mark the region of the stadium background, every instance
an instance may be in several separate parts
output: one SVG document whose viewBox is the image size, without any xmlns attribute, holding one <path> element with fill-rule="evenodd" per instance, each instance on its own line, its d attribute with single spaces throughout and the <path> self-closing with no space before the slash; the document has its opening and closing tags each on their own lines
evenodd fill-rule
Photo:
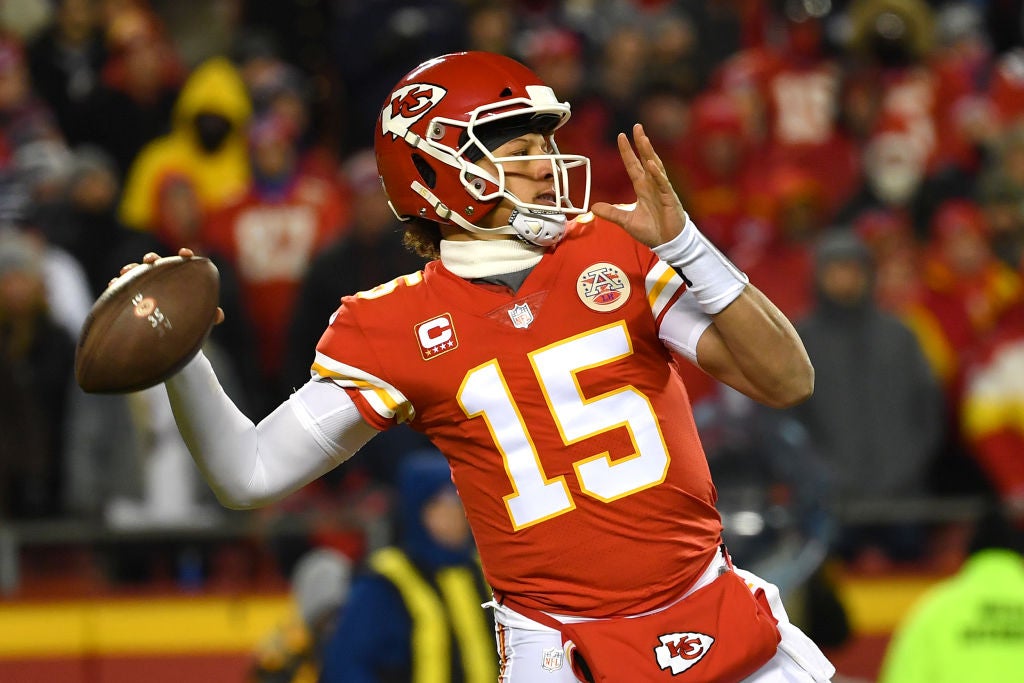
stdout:
<svg viewBox="0 0 1024 683">
<path fill-rule="evenodd" d="M 809 210 L 818 232 L 856 224 L 864 238 L 910 234 L 915 253 L 928 254 L 939 234 L 932 223 L 948 198 L 988 209 L 993 193 L 990 169 L 1016 139 L 1012 129 L 1024 110 L 1024 79 L 1020 65 L 1020 1 L 748 0 L 683 1 L 639 0 L 373 0 L 193 0 L 22 0 L 0 7 L 2 78 L 26 65 L 34 97 L 22 110 L 0 107 L 0 220 L 64 249 L 88 267 L 97 250 L 126 255 L 142 233 L 166 249 L 184 238 L 171 207 L 147 203 L 134 213 L 117 197 L 126 229 L 115 244 L 96 244 L 44 210 L 60 203 L 66 184 L 104 152 L 120 188 L 131 188 L 139 154 L 170 125 L 170 111 L 190 76 L 215 56 L 226 56 L 242 76 L 250 98 L 242 139 L 251 146 L 285 140 L 302 159 L 302 173 L 332 188 L 316 250 L 355 237 L 364 195 L 379 202 L 366 152 L 374 116 L 390 85 L 420 60 L 442 52 L 473 48 L 500 51 L 530 63 L 574 104 L 574 119 L 559 138 L 562 149 L 593 156 L 597 197 L 629 200 L 610 135 L 641 119 L 664 144 L 688 208 L 760 285 L 773 270 L 792 274 L 790 285 L 772 293 L 795 319 L 811 310 L 810 239 L 777 250 L 769 238 L 789 208 Z M 65 445 L 56 454 L 60 494 L 44 509 L 0 507 L 0 682 L 244 681 L 260 640 L 294 611 L 288 572 L 305 549 L 326 544 L 358 559 L 388 536 L 389 476 L 401 454 L 418 444 L 414 435 L 400 434 L 281 505 L 253 513 L 214 512 L 203 492 L 185 491 L 161 509 L 158 484 L 136 485 L 127 499 L 110 481 L 123 474 L 117 461 L 71 462 L 81 454 Z M 913 495 L 850 502 L 828 512 L 835 525 L 921 523 L 928 531 L 927 549 L 910 560 L 868 553 L 846 559 L 830 555 L 814 568 L 827 576 L 848 619 L 849 633 L 828 649 L 844 680 L 872 681 L 890 632 L 919 594 L 958 566 L 980 497 L 1009 490 L 982 457 L 974 436 L 951 428 L 920 469 Z M 254 418 L 276 403 L 296 377 L 281 339 L 262 339 L 269 323 L 249 319 L 261 343 L 255 355 L 227 334 L 215 340 Z M 894 11 L 905 24 L 907 61 L 932 89 L 903 117 L 876 110 L 857 119 L 857 105 L 911 86 L 896 78 L 878 78 L 869 19 Z M 886 142 L 919 150 L 926 200 L 857 202 L 873 179 L 867 152 L 884 134 Z M 963 373 L 950 368 L 977 351 L 923 325 L 914 328 L 952 407 L 936 420 L 958 422 Z M 824 84 L 828 116 L 772 128 L 782 115 L 771 86 L 787 68 Z M 743 167 L 719 184 L 695 171 L 695 140 L 720 134 L 743 140 Z M 237 218 L 241 204 L 203 199 L 194 219 L 208 249 L 232 252 L 218 226 Z M 240 275 L 236 314 L 242 318 L 265 293 L 248 281 L 237 257 L 224 262 Z M 132 87 L 129 71 L 147 59 L 159 93 L 148 100 Z M 1024 218 L 1016 225 L 1016 245 L 991 244 L 1020 280 Z M 252 206 L 276 189 L 243 173 L 237 182 Z M 883 302 L 912 325 L 928 308 L 903 308 L 898 287 Z M 690 376 L 693 401 L 714 400 L 716 388 Z M 334 295 L 377 283 L 370 267 L 363 285 L 352 275 Z M 1001 306 L 1020 306 L 1020 282 L 1011 281 Z M 301 113 L 294 119 L 271 110 L 289 97 Z M 16 421 L 4 420 L 0 440 L 15 444 Z M 996 188 L 1022 206 L 1024 185 Z M 13 467 L 4 465 L 4 487 L 18 486 Z M 163 483 L 190 479 L 177 464 Z M 398 257 L 381 247 L 379 261 L 397 267 Z M 997 296 L 982 286 L 975 294 L 993 307 Z M 159 408 L 145 402 L 150 421 L 158 421 Z M 294 304 L 300 276 L 283 299 Z M 918 114 L 933 128 L 921 139 Z M 794 585 L 793 603 L 808 597 Z M 21 457 L 13 446 L 0 459 Z M 121 415 L 139 415 L 137 403 Z"/>
</svg>

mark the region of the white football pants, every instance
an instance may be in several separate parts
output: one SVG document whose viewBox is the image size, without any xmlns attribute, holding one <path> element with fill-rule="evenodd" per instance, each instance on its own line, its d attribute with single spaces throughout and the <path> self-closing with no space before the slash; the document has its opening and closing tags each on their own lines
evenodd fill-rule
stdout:
<svg viewBox="0 0 1024 683">
<path fill-rule="evenodd" d="M 486 605 L 494 609 L 500 672 L 499 683 L 579 683 L 563 655 L 561 635 L 556 631 L 492 601 Z M 791 624 L 781 600 L 778 588 L 753 574 L 737 568 L 736 572 L 749 583 L 764 589 L 781 634 L 781 641 L 774 657 L 759 670 L 742 683 L 827 683 L 835 673 L 835 669 L 816 645 L 798 628 Z M 690 592 L 713 581 L 726 561 L 720 551 Z M 556 616 L 561 622 L 570 620 Z"/>
</svg>

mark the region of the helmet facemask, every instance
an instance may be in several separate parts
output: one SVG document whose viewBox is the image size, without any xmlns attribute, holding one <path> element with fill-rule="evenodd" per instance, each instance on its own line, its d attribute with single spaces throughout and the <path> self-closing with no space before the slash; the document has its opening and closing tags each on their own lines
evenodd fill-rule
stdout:
<svg viewBox="0 0 1024 683">
<path fill-rule="evenodd" d="M 548 87 L 530 86 L 531 93 L 532 99 L 517 98 L 481 106 L 471 112 L 467 121 L 435 116 L 429 123 L 426 137 L 418 147 L 430 149 L 430 156 L 458 169 L 458 179 L 473 203 L 488 205 L 491 211 L 503 197 L 515 205 L 508 225 L 488 228 L 476 224 L 480 216 L 464 216 L 453 206 L 447 220 L 466 230 L 479 233 L 514 234 L 531 243 L 546 246 L 556 243 L 564 234 L 567 215 L 579 214 L 588 210 L 590 195 L 590 159 L 581 155 L 561 154 L 552 135 L 569 117 L 568 105 L 557 101 Z M 505 163 L 528 163 L 540 160 L 550 162 L 555 204 L 533 203 L 516 196 L 507 188 Z M 544 135 L 547 150 L 544 154 L 504 157 L 495 156 L 493 152 L 507 142 L 530 132 Z M 580 169 L 584 173 L 583 200 L 577 207 L 570 197 L 570 170 Z M 458 131 L 456 147 L 444 143 L 453 136 L 452 131 Z M 480 159 L 487 159 L 493 166 L 494 172 L 479 165 Z"/>
</svg>

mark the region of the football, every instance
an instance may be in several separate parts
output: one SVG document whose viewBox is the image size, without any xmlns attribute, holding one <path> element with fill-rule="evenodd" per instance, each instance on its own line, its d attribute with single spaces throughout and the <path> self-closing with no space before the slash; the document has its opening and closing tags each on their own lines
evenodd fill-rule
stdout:
<svg viewBox="0 0 1024 683">
<path fill-rule="evenodd" d="M 76 349 L 75 366 L 76 379 L 80 387 L 88 393 L 124 393 L 141 390 L 158 384 L 174 374 L 194 357 L 209 334 L 216 320 L 220 283 L 219 273 L 214 263 L 205 257 L 170 256 L 137 266 L 115 280 L 95 302 L 83 325 Z"/>
</svg>

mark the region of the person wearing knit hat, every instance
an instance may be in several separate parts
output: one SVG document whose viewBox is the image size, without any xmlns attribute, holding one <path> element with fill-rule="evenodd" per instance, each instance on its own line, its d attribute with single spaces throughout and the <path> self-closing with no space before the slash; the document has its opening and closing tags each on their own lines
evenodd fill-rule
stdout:
<svg viewBox="0 0 1024 683">
<path fill-rule="evenodd" d="M 42 254 L 35 242 L 29 237 L 10 228 L 0 229 L 0 278 L 11 272 L 39 275 L 42 271 Z"/>
<path fill-rule="evenodd" d="M 326 640 L 330 637 L 347 600 L 352 579 L 352 562 L 347 555 L 333 548 L 324 546 L 313 548 L 300 558 L 291 573 L 291 593 L 297 612 L 295 616 L 278 627 L 260 644 L 249 679 L 254 683 L 283 683 L 315 680 L 319 673 L 321 654 Z"/>
<path fill-rule="evenodd" d="M 331 616 L 331 614 L 343 606 L 348 596 L 352 570 L 352 562 L 343 552 L 327 547 L 318 547 L 308 552 L 298 561 L 292 574 L 291 587 L 303 622 L 315 630 L 316 626 Z"/>
<path fill-rule="evenodd" d="M 880 309 L 874 299 L 874 264 L 869 249 L 852 229 L 834 228 L 821 236 L 815 251 L 816 305 L 810 314 L 796 325 L 817 371 L 816 391 L 808 401 L 793 409 L 832 472 L 835 481 L 834 510 L 839 513 L 876 503 L 925 495 L 928 470 L 936 456 L 942 433 L 943 410 L 940 388 L 912 331 L 896 317 Z M 868 570 L 923 558 L 926 545 L 926 529 L 917 524 L 863 525 L 846 524 L 840 530 L 835 549 L 839 556 Z"/>
<path fill-rule="evenodd" d="M 397 475 L 396 544 L 376 551 L 368 558 L 366 572 L 356 578 L 342 616 L 325 651 L 320 683 L 349 683 L 391 680 L 422 681 L 432 680 L 489 683 L 498 678 L 493 655 L 493 623 L 486 613 L 473 608 L 491 598 L 478 566 L 473 539 L 445 458 L 432 448 L 414 451 L 404 456 Z"/>
</svg>

